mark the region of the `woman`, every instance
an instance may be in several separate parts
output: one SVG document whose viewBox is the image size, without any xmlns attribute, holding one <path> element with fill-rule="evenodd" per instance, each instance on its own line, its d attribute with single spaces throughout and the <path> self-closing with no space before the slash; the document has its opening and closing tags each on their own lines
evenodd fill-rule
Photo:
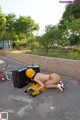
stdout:
<svg viewBox="0 0 80 120">
<path fill-rule="evenodd" d="M 27 69 L 26 72 L 26 76 L 30 78 L 32 80 L 38 83 L 39 85 L 40 83 L 40 87 L 37 89 L 40 90 L 45 87 L 48 88 L 57 88 L 61 90 L 62 92 L 64 89 L 64 84 L 63 84 L 61 80 L 60 82 L 60 76 L 59 75 L 55 73 L 50 74 L 46 75 L 48 74 L 38 73 L 36 73 L 35 70 L 31 69 Z"/>
</svg>

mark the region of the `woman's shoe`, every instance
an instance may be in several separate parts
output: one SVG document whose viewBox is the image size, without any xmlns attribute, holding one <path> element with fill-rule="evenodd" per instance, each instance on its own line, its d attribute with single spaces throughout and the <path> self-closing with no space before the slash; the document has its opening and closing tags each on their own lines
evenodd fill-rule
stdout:
<svg viewBox="0 0 80 120">
<path fill-rule="evenodd" d="M 64 86 L 60 84 L 57 85 L 60 90 L 63 91 L 64 91 Z"/>
<path fill-rule="evenodd" d="M 63 87 L 64 85 L 62 81 L 61 80 L 60 83 Z"/>
</svg>

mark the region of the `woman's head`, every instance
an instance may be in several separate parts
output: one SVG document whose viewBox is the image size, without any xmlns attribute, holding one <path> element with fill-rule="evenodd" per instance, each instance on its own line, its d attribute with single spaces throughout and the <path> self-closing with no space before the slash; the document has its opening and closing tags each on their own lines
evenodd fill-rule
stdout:
<svg viewBox="0 0 80 120">
<path fill-rule="evenodd" d="M 35 70 L 34 70 L 30 68 L 31 69 L 27 69 L 26 72 L 26 76 L 30 78 L 34 78 L 33 77 L 35 74 L 36 73 Z"/>
</svg>

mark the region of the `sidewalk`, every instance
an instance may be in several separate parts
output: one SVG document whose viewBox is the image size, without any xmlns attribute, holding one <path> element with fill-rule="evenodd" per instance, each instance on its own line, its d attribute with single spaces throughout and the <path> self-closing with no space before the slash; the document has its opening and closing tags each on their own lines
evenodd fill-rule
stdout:
<svg viewBox="0 0 80 120">
<path fill-rule="evenodd" d="M 57 89 L 48 89 L 36 97 L 32 97 L 28 95 L 28 94 L 24 92 L 25 88 L 25 87 L 21 89 L 14 88 L 13 83 L 13 81 L 9 81 L 2 83 L 0 83 L 0 112 L 6 111 L 7 113 L 8 111 L 9 119 L 10 120 L 80 120 L 80 84 L 78 81 L 74 80 L 71 79 L 63 76 L 61 76 L 66 88 L 64 92 L 62 92 Z M 10 67 L 9 66 L 8 70 L 12 70 L 22 68 L 26 66 L 27 65 L 13 60 L 9 58 L 0 56 L 0 60 L 7 63 Z M 2 69 L 2 65 L 0 61 L 0 70 Z"/>
</svg>

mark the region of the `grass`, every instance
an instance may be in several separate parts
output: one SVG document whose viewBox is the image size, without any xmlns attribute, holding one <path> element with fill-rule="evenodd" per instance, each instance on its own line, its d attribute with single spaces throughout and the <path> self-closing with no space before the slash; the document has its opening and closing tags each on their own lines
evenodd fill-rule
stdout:
<svg viewBox="0 0 80 120">
<path fill-rule="evenodd" d="M 12 52 L 20 53 L 33 54 L 39 55 L 42 56 L 54 57 L 59 58 L 69 59 L 80 60 L 80 49 L 70 48 L 54 47 L 53 48 L 49 48 L 49 50 L 47 53 L 45 49 L 38 49 L 40 48 L 33 50 L 28 50 L 24 49 L 18 50 L 12 50 Z"/>
<path fill-rule="evenodd" d="M 39 50 L 41 49 L 39 49 L 32 51 L 26 51 L 27 54 L 31 53 L 29 54 L 34 54 L 44 56 L 54 57 L 59 58 L 71 59 L 80 60 L 80 50 L 76 49 L 71 48 L 73 49 L 70 48 L 66 49 L 67 48 L 61 48 L 55 47 L 57 48 L 50 48 L 48 52 L 47 52 L 43 49 Z"/>
</svg>

